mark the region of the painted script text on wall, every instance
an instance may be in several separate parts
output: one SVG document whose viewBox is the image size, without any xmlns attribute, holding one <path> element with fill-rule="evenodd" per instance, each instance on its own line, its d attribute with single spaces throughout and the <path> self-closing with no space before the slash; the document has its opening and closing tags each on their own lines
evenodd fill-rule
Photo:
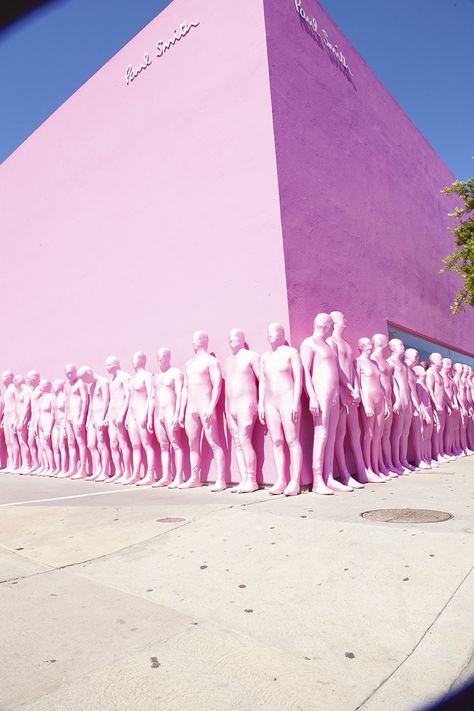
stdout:
<svg viewBox="0 0 474 711">
<path fill-rule="evenodd" d="M 313 33 L 317 35 L 329 51 L 340 64 L 346 72 L 347 71 L 352 77 L 352 73 L 347 63 L 344 55 L 337 45 L 330 42 L 327 31 L 323 29 L 319 31 L 318 23 L 315 17 L 310 18 L 302 6 L 302 0 L 294 0 L 296 10 L 298 14 L 307 24 Z"/>
<path fill-rule="evenodd" d="M 178 29 L 174 29 L 172 36 L 167 40 L 157 40 L 155 47 L 155 58 L 161 58 L 178 42 L 189 33 L 192 28 L 200 25 L 199 21 L 189 22 L 185 20 Z M 125 76 L 125 81 L 126 85 L 130 85 L 138 76 L 152 64 L 153 60 L 148 50 L 143 56 L 143 61 L 139 64 L 134 66 L 130 64 L 126 67 Z"/>
</svg>

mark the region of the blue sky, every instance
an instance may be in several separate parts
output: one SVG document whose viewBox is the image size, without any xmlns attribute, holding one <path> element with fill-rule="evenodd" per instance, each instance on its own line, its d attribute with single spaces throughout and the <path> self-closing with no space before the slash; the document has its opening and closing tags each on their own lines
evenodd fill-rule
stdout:
<svg viewBox="0 0 474 711">
<path fill-rule="evenodd" d="M 474 25 L 474 0 L 322 0 L 322 4 L 455 174 L 462 179 L 474 174 L 474 95 L 472 78 L 474 73 L 473 31 Z M 11 26 L 0 38 L 1 93 L 0 114 L 0 162 L 4 159 L 62 103 L 130 39 L 168 4 L 169 0 L 58 0 Z M 318 11 L 314 0 L 306 0 L 308 10 Z M 294 0 L 271 0 L 275 2 L 290 2 Z"/>
</svg>

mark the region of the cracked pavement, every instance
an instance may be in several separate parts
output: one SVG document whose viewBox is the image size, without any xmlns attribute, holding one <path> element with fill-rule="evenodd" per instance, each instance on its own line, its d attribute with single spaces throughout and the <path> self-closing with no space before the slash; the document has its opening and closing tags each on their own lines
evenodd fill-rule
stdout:
<svg viewBox="0 0 474 711">
<path fill-rule="evenodd" d="M 295 498 L 271 497 L 266 490 L 247 495 L 211 494 L 207 487 L 178 492 L 0 474 L 0 605 L 2 612 L 0 643 L 0 710 L 42 710 L 187 711 L 299 711 L 412 710 L 468 678 L 474 671 L 474 457 L 468 457 L 433 472 L 417 472 L 386 484 L 368 485 L 364 490 L 323 498 L 307 492 Z M 366 510 L 408 507 L 448 511 L 454 518 L 440 523 L 373 522 L 360 516 Z"/>
</svg>

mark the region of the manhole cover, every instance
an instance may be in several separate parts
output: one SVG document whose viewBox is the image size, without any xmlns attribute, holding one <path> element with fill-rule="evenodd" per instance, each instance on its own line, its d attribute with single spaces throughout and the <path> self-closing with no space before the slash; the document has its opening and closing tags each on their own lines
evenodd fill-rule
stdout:
<svg viewBox="0 0 474 711">
<path fill-rule="evenodd" d="M 381 509 L 364 512 L 361 516 L 369 520 L 381 522 L 420 523 L 426 523 L 446 521 L 452 518 L 452 514 L 447 512 L 432 510 L 404 508 L 402 509 Z"/>
<path fill-rule="evenodd" d="M 180 517 L 165 517 L 157 520 L 157 522 L 164 523 L 176 523 L 185 521 L 187 519 Z"/>
</svg>

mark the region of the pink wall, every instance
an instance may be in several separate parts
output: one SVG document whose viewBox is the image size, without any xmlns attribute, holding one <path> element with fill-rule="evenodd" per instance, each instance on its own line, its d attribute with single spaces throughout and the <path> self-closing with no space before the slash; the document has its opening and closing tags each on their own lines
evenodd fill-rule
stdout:
<svg viewBox="0 0 474 711">
<path fill-rule="evenodd" d="M 301 7 L 318 21 L 320 35 L 324 27 L 331 42 L 341 48 L 354 76 L 350 79 L 322 42 L 316 39 L 296 12 L 294 0 L 264 1 L 280 196 L 292 341 L 297 344 L 311 331 L 313 317 L 318 311 L 343 310 L 351 320 L 348 335 L 355 344 L 359 337 L 386 330 L 387 320 L 469 352 L 474 352 L 474 312 L 452 317 L 448 309 L 458 285 L 453 275 L 439 275 L 441 258 L 451 251 L 447 213 L 452 205 L 439 191 L 455 178 L 316 0 L 302 0 Z"/>
<path fill-rule="evenodd" d="M 61 376 L 65 362 L 87 363 L 101 371 L 107 354 L 118 354 L 128 369 L 132 352 L 140 348 L 149 354 L 150 366 L 154 369 L 156 349 L 162 345 L 171 345 L 177 366 L 191 355 L 191 332 L 197 328 L 209 330 L 212 348 L 221 359 L 228 354 L 227 334 L 230 327 L 244 327 L 250 346 L 260 351 L 266 348 L 266 325 L 275 319 L 289 325 L 265 37 L 263 4 L 252 0 L 240 1 L 238 13 L 232 0 L 176 0 L 125 47 L 43 124 L 0 168 L 0 185 L 3 244 L 1 272 L 2 304 L 2 367 L 22 372 L 36 366 L 48 377 Z M 161 58 L 155 58 L 155 42 L 168 39 L 184 20 L 199 22 Z M 140 65 L 147 50 L 153 62 L 127 86 L 124 78 L 127 64 Z"/>
</svg>

